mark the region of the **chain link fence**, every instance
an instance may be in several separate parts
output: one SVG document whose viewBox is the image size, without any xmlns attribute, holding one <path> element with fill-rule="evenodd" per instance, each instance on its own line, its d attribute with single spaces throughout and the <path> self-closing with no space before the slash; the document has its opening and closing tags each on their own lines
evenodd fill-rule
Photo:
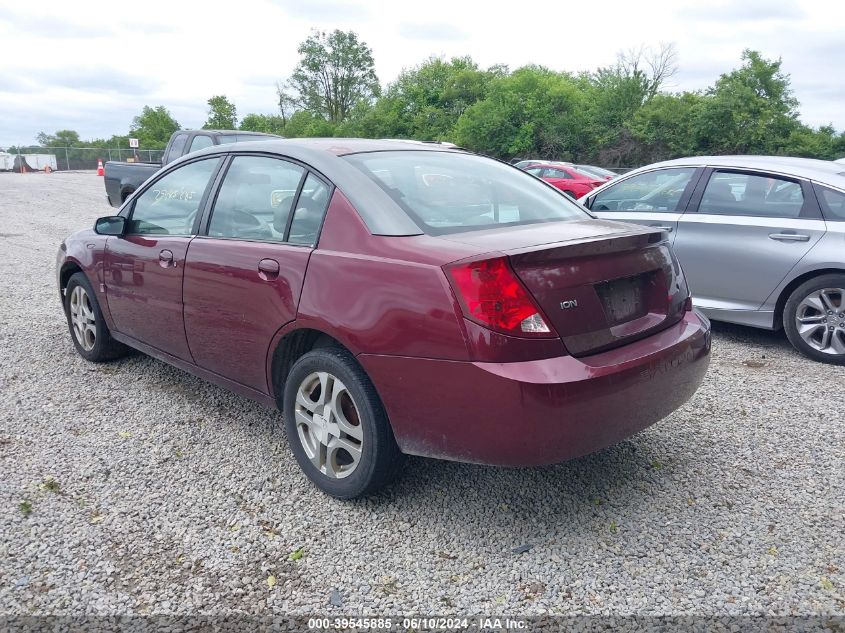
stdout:
<svg viewBox="0 0 845 633">
<path fill-rule="evenodd" d="M 53 170 L 88 170 L 97 169 L 100 159 L 104 162 L 112 160 L 119 161 L 160 163 L 165 150 L 155 150 L 120 148 L 68 147 L 58 147 L 23 146 L 10 148 L 5 161 L 0 161 L 0 168 L 9 171 L 42 171 L 48 166 Z"/>
</svg>

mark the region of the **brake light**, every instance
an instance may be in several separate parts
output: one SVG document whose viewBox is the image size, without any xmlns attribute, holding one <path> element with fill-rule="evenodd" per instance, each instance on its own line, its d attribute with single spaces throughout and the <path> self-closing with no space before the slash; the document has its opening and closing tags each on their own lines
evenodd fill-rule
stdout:
<svg viewBox="0 0 845 633">
<path fill-rule="evenodd" d="M 486 327 L 513 335 L 551 335 L 552 331 L 544 319 L 539 309 L 513 271 L 505 257 L 454 265 L 448 268 L 465 314 L 470 319 Z"/>
</svg>

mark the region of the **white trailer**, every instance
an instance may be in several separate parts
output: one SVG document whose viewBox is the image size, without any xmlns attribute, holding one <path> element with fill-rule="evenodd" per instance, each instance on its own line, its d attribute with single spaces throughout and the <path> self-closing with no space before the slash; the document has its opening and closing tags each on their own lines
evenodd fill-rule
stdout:
<svg viewBox="0 0 845 633">
<path fill-rule="evenodd" d="M 0 152 L 0 170 L 7 171 L 42 171 L 49 166 L 51 170 L 57 170 L 57 160 L 55 154 L 14 154 L 6 152 Z"/>
</svg>

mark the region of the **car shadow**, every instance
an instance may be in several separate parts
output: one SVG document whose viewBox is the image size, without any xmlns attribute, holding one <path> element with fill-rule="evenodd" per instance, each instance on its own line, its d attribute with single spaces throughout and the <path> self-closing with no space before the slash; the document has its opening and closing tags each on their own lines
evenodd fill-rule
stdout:
<svg viewBox="0 0 845 633">
<path fill-rule="evenodd" d="M 724 322 L 711 321 L 712 332 L 718 338 L 724 338 L 735 342 L 753 345 L 763 348 L 769 348 L 781 351 L 789 351 L 798 355 L 787 338 L 783 329 L 775 330 L 768 330 L 742 325 Z"/>
</svg>

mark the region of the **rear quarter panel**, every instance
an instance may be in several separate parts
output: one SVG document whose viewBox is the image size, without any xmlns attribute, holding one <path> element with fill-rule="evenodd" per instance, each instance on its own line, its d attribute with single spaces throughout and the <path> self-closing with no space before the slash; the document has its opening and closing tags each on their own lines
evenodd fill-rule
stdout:
<svg viewBox="0 0 845 633">
<path fill-rule="evenodd" d="M 297 327 L 314 327 L 334 337 L 356 354 L 365 353 L 451 359 L 467 359 L 462 315 L 440 266 L 443 262 L 457 259 L 466 253 L 466 246 L 447 243 L 435 245 L 428 236 L 384 237 L 371 235 L 353 207 L 341 192 L 336 191 L 328 210 L 319 244 L 310 259 L 297 315 Z"/>
<path fill-rule="evenodd" d="M 795 266 L 770 296 L 766 300 L 763 310 L 775 310 L 781 297 L 788 286 L 800 277 L 805 277 L 814 273 L 822 274 L 834 271 L 845 272 L 845 221 L 826 221 L 827 230 L 814 246 Z"/>
</svg>

